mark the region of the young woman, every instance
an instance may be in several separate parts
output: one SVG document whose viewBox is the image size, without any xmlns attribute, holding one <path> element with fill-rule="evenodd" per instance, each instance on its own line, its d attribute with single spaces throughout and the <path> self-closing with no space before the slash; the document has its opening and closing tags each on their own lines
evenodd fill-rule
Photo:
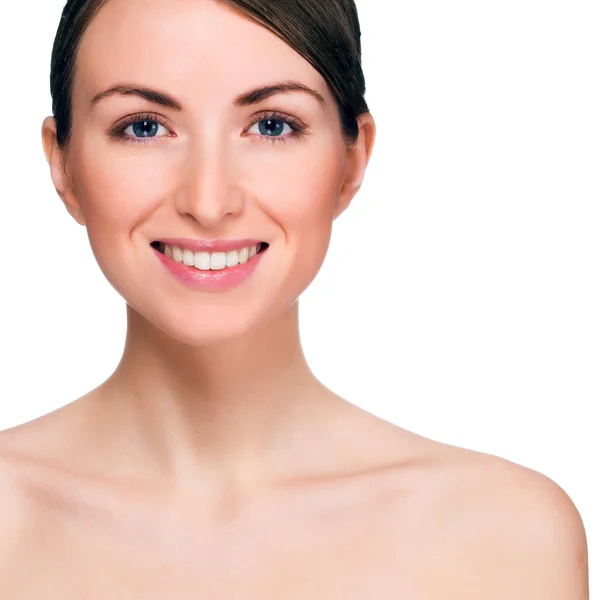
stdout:
<svg viewBox="0 0 600 600">
<path fill-rule="evenodd" d="M 496 457 L 435 442 L 377 418 L 336 395 L 313 376 L 300 346 L 297 300 L 318 273 L 327 252 L 334 220 L 346 209 L 361 185 L 374 143 L 376 126 L 365 102 L 358 17 L 352 0 L 70 0 L 64 9 L 52 56 L 51 86 L 54 116 L 43 121 L 43 144 L 55 188 L 71 216 L 87 229 L 92 249 L 103 273 L 127 303 L 127 340 L 120 365 L 102 385 L 59 410 L 1 433 L 0 585 L 2 598 L 187 599 L 441 599 L 582 600 L 587 597 L 586 541 L 579 514 L 563 490 L 541 474 Z"/>
</svg>

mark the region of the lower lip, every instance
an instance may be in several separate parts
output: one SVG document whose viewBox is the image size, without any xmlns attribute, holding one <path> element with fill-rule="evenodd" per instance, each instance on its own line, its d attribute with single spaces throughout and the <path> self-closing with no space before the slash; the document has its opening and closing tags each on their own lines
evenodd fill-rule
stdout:
<svg viewBox="0 0 600 600">
<path fill-rule="evenodd" d="M 204 271 L 185 265 L 174 260 L 152 247 L 152 249 L 164 266 L 178 279 L 187 286 L 191 288 L 207 291 L 225 291 L 236 287 L 241 284 L 252 275 L 262 257 L 268 250 L 268 248 L 256 254 L 244 264 L 239 264 L 233 267 L 229 267 L 219 270 L 212 270 Z"/>
</svg>

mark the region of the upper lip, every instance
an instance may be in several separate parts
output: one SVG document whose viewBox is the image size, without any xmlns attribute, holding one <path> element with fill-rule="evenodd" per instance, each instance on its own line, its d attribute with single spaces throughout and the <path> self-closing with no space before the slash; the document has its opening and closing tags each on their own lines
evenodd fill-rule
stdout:
<svg viewBox="0 0 600 600">
<path fill-rule="evenodd" d="M 250 247 L 262 243 L 262 240 L 254 239 L 232 239 L 210 240 L 202 240 L 187 238 L 169 238 L 165 239 L 155 240 L 170 246 L 176 246 L 184 249 L 188 249 L 195 252 L 215 252 L 219 251 L 226 252 L 236 250 L 240 250 L 246 247 Z"/>
</svg>

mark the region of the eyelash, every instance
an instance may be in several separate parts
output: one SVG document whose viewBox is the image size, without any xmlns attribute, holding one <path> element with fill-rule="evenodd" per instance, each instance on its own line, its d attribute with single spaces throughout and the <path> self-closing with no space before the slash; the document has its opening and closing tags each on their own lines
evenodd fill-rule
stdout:
<svg viewBox="0 0 600 600">
<path fill-rule="evenodd" d="M 268 141 L 274 144 L 281 143 L 285 143 L 290 139 L 295 139 L 307 134 L 307 127 L 297 119 L 288 115 L 275 111 L 266 111 L 254 116 L 254 120 L 245 128 L 248 129 L 257 123 L 266 120 L 272 120 L 281 121 L 289 125 L 292 130 L 286 137 L 278 136 L 273 136 L 259 135 L 260 141 Z M 170 129 L 165 119 L 159 115 L 150 113 L 141 113 L 127 118 L 125 122 L 109 132 L 109 137 L 120 141 L 127 144 L 151 144 L 156 142 L 146 141 L 169 136 L 158 136 L 143 138 L 138 138 L 129 135 L 125 135 L 124 132 L 130 125 L 145 121 L 156 122 L 168 129 Z"/>
</svg>

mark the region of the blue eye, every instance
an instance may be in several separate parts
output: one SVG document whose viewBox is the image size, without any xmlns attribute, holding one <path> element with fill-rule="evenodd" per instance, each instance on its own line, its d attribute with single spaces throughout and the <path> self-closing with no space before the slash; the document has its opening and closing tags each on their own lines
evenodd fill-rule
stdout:
<svg viewBox="0 0 600 600">
<path fill-rule="evenodd" d="M 142 138 L 155 137 L 160 127 L 166 130 L 167 129 L 156 121 L 150 120 L 144 120 L 140 121 L 137 121 L 131 124 L 123 130 L 123 135 L 132 135 L 133 137 Z M 131 128 L 132 132 L 128 133 Z"/>
<path fill-rule="evenodd" d="M 264 118 L 256 123 L 258 125 L 259 133 L 264 136 L 271 137 L 279 137 L 283 133 L 286 126 L 287 126 L 289 130 L 287 133 L 289 133 L 293 131 L 292 127 L 287 123 L 280 119 Z"/>
<path fill-rule="evenodd" d="M 268 111 L 264 111 L 259 115 L 254 116 L 257 120 L 247 131 L 248 133 L 256 133 L 259 140 L 275 143 L 280 142 L 282 143 L 299 138 L 307 133 L 308 127 L 297 119 L 284 113 Z M 258 126 L 258 132 L 253 132 L 251 128 Z"/>
</svg>

